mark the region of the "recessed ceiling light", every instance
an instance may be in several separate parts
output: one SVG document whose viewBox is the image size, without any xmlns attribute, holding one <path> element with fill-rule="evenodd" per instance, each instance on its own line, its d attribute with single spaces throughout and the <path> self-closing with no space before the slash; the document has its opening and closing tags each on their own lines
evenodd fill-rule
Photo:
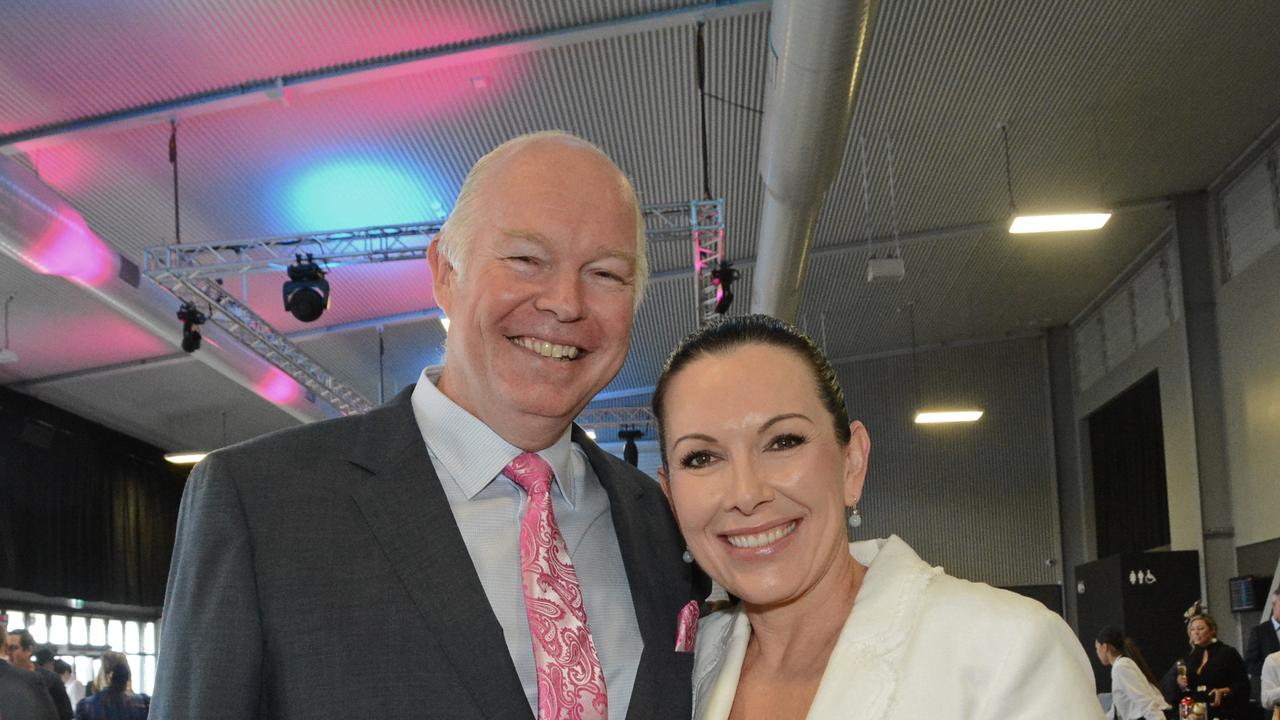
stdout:
<svg viewBox="0 0 1280 720">
<path fill-rule="evenodd" d="M 1008 231 L 1013 234 L 1021 234 L 1095 230 L 1104 226 L 1111 217 L 1111 213 L 1099 212 L 1050 215 L 1023 215 L 1014 217 Z"/>
<path fill-rule="evenodd" d="M 198 463 L 208 454 L 204 452 L 190 451 L 185 452 L 180 452 L 168 453 L 164 455 L 164 459 L 172 464 L 181 465 L 189 465 Z"/>
<path fill-rule="evenodd" d="M 933 411 L 919 411 L 915 417 L 915 424 L 933 424 L 967 422 L 974 422 L 983 416 L 983 410 L 971 410 Z"/>
</svg>

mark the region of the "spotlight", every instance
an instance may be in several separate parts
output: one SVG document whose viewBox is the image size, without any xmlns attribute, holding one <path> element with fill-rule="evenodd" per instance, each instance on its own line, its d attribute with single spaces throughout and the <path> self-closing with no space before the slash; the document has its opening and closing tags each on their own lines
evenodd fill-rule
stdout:
<svg viewBox="0 0 1280 720">
<path fill-rule="evenodd" d="M 618 438 L 625 441 L 623 456 L 624 461 L 634 466 L 638 466 L 638 447 L 635 441 L 644 436 L 644 431 L 632 428 L 618 431 Z"/>
<path fill-rule="evenodd" d="M 181 347 L 185 352 L 190 353 L 200 348 L 202 337 L 198 327 L 207 321 L 207 316 L 197 309 L 195 305 L 189 302 L 184 302 L 177 312 L 177 318 L 183 322 L 183 335 L 181 343 Z"/>
<path fill-rule="evenodd" d="M 730 262 L 726 260 L 720 260 L 717 267 L 712 270 L 711 275 L 713 284 L 717 285 L 716 303 L 714 308 L 714 312 L 721 315 L 725 314 L 732 304 L 734 297 L 732 290 L 732 284 L 739 276 L 739 271 L 733 268 Z"/>
<path fill-rule="evenodd" d="M 288 266 L 287 271 L 290 280 L 284 284 L 282 290 L 285 310 L 292 313 L 295 318 L 304 322 L 316 321 L 329 306 L 330 288 L 328 281 L 324 279 L 325 272 L 315 263 L 312 254 L 307 254 L 305 259 L 298 253 L 295 264 Z"/>
</svg>

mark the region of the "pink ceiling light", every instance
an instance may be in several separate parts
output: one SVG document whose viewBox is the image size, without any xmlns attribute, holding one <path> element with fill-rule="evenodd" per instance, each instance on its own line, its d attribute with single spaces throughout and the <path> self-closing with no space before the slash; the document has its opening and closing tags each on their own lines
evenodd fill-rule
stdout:
<svg viewBox="0 0 1280 720">
<path fill-rule="evenodd" d="M 52 219 L 37 241 L 30 247 L 25 256 L 26 263 L 39 273 L 64 277 L 74 282 L 96 287 L 115 276 L 119 268 L 119 257 L 88 229 L 83 219 L 78 216 L 71 218 L 60 216 Z"/>
<path fill-rule="evenodd" d="M 254 389 L 258 395 L 274 403 L 281 405 L 288 405 L 300 399 L 304 393 L 302 387 L 288 375 L 281 370 L 272 368 L 256 385 Z"/>
</svg>

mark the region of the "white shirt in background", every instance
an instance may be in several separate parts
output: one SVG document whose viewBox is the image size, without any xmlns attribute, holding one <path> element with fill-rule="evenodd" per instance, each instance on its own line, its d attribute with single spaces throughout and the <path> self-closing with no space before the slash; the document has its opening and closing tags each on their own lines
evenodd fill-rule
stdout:
<svg viewBox="0 0 1280 720">
<path fill-rule="evenodd" d="M 1112 704 L 1109 717 L 1131 720 L 1163 720 L 1165 716 L 1162 711 L 1170 707 L 1165 701 L 1160 692 L 1146 677 L 1132 659 L 1123 656 L 1116 659 L 1111 668 L 1112 690 Z"/>
</svg>

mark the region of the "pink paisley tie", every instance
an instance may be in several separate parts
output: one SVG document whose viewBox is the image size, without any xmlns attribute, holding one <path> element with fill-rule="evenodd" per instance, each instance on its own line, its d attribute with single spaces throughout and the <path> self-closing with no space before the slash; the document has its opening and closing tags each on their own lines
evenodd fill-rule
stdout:
<svg viewBox="0 0 1280 720">
<path fill-rule="evenodd" d="M 592 638 L 576 573 L 552 512 L 550 492 L 551 467 L 535 453 L 522 453 L 504 469 L 503 474 L 527 491 L 529 501 L 520 529 L 522 581 L 537 673 L 539 720 L 593 720 L 608 718 L 605 680 Z"/>
</svg>

